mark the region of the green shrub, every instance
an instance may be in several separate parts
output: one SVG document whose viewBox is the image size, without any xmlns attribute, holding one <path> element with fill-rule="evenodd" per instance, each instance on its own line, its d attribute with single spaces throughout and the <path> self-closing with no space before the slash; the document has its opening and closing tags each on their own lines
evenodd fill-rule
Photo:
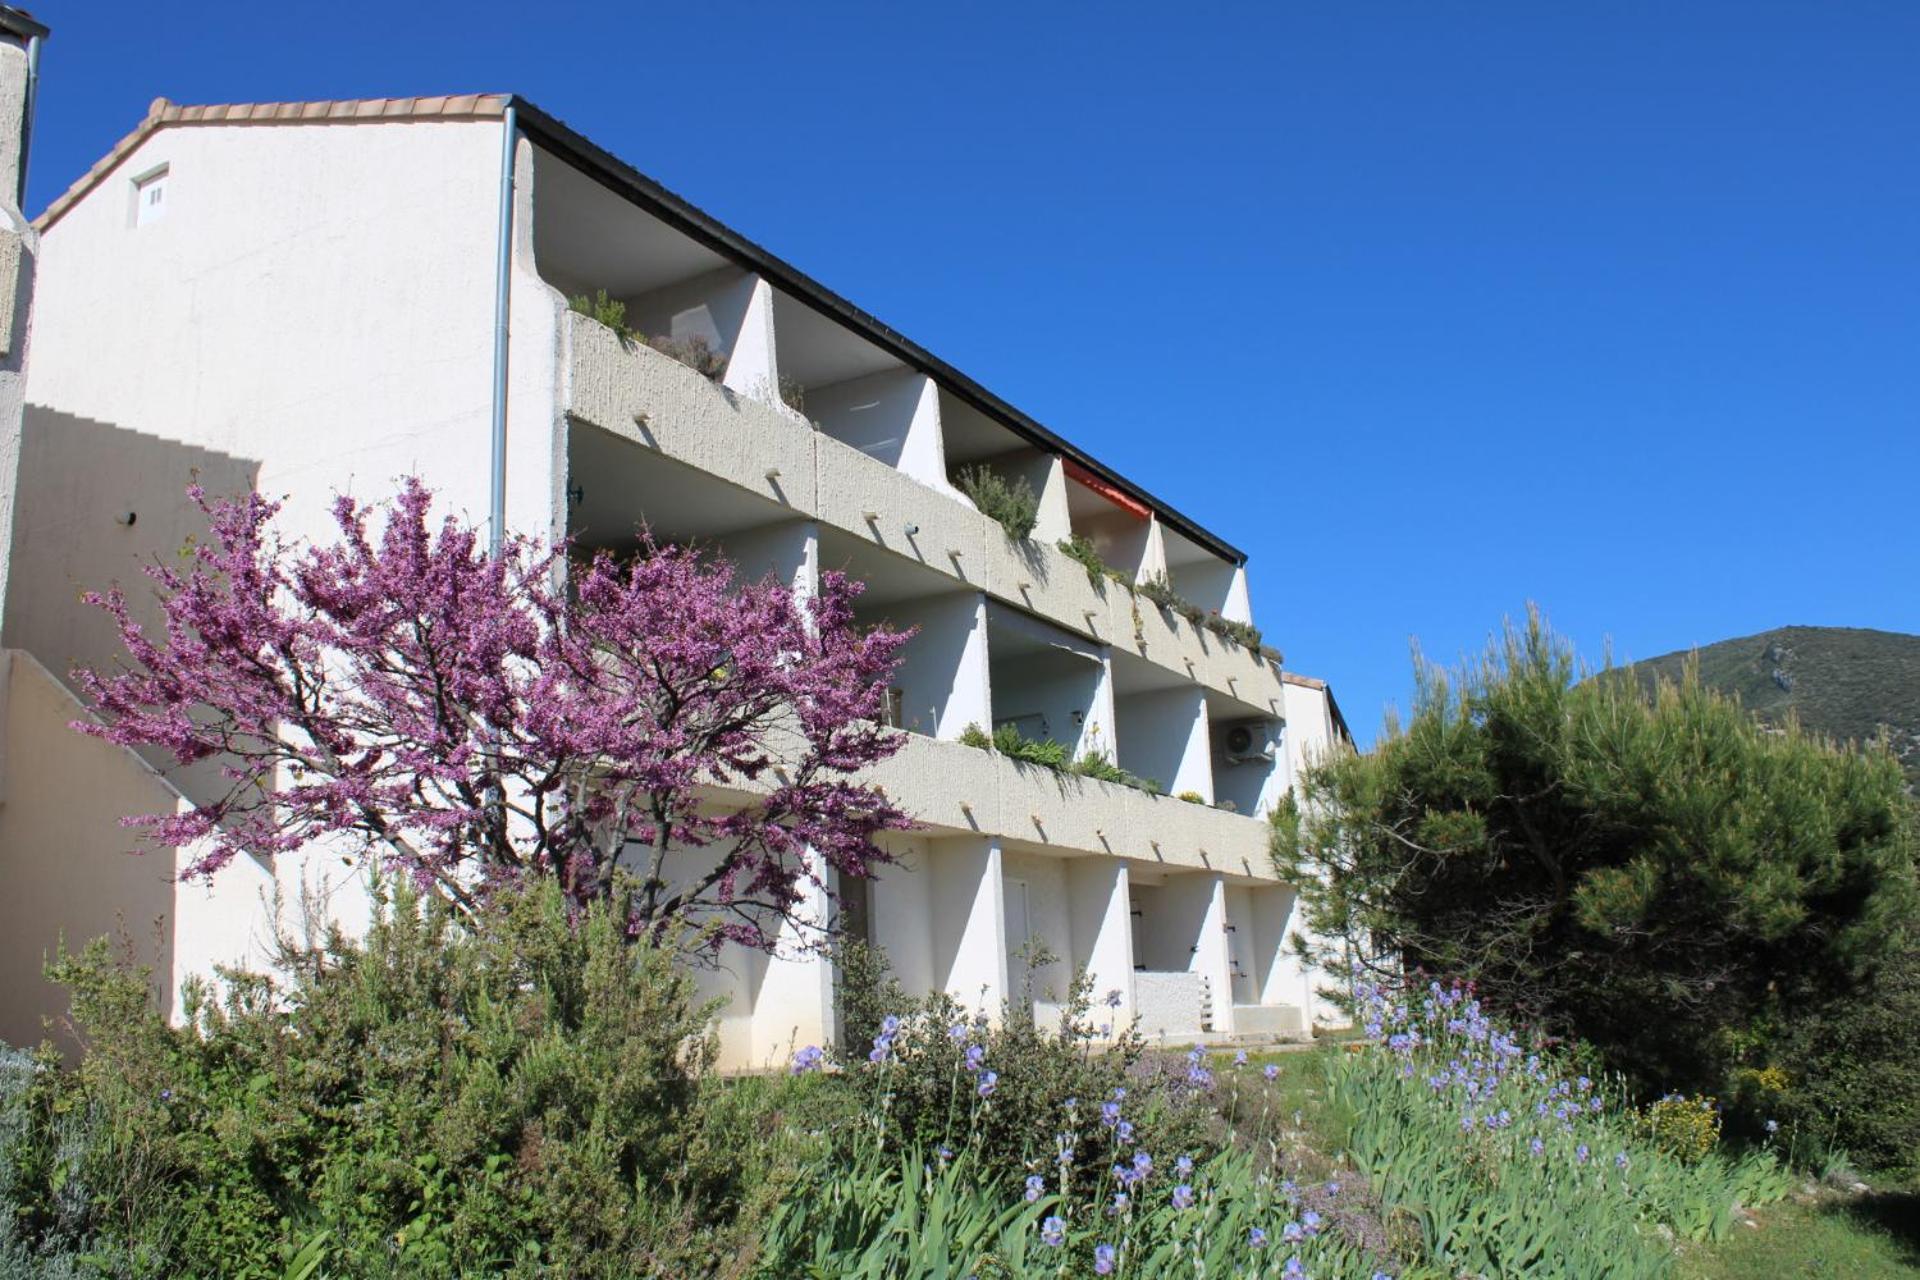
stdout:
<svg viewBox="0 0 1920 1280">
<path fill-rule="evenodd" d="M 620 918 L 597 904 L 576 921 L 557 888 L 542 887 L 497 901 L 473 933 L 456 930 L 440 903 L 422 905 L 405 892 L 380 905 L 364 943 L 333 935 L 317 950 L 288 952 L 285 980 L 233 973 L 223 1000 L 189 992 L 183 1027 L 170 1026 L 149 1008 L 145 976 L 113 963 L 103 943 L 58 961 L 50 972 L 69 987 L 88 1051 L 74 1071 L 47 1070 L 27 1092 L 45 1116 L 91 1116 L 82 1156 L 64 1157 L 59 1126 L 43 1121 L 24 1161 L 10 1155 L 9 1194 L 39 1248 L 65 1240 L 103 1241 L 166 1276 L 278 1277 L 300 1249 L 323 1235 L 326 1273 L 335 1277 L 507 1275 L 632 1276 L 703 1274 L 751 1249 L 787 1137 L 729 1101 L 707 1074 L 716 1046 L 692 976 L 669 950 L 630 942 Z M 77 1169 L 90 1193 L 92 1211 L 64 1224 L 57 1207 L 72 1174 Z"/>
<path fill-rule="evenodd" d="M 1721 1123 L 1719 1108 L 1713 1099 L 1702 1096 L 1687 1097 L 1672 1093 L 1642 1107 L 1635 1120 L 1635 1130 L 1651 1146 L 1685 1163 L 1697 1162 L 1712 1153 L 1719 1143 Z"/>
<path fill-rule="evenodd" d="M 993 737 L 977 723 L 969 723 L 962 731 L 957 740 L 962 745 L 982 750 L 991 750 L 994 746 Z"/>
<path fill-rule="evenodd" d="M 1910 932 L 1908 944 L 1857 995 L 1797 1014 L 1772 1048 L 1781 1066 L 1774 1069 L 1784 1088 L 1760 1090 L 1748 1109 L 1762 1121 L 1772 1119 L 1792 1137 L 1796 1148 L 1839 1148 L 1867 1167 L 1920 1175 L 1920 1030 L 1920 945 Z"/>
<path fill-rule="evenodd" d="M 1182 801 L 1193 804 L 1205 805 L 1207 801 L 1201 793 L 1191 790 L 1186 790 L 1178 793 L 1177 798 Z"/>
<path fill-rule="evenodd" d="M 1037 522 L 1038 498 L 1026 477 L 1018 476 L 1010 481 L 997 472 L 982 465 L 969 465 L 960 470 L 956 484 L 981 512 L 999 523 L 1009 539 L 1018 542 L 1030 537 Z"/>
<path fill-rule="evenodd" d="M 584 294 L 569 298 L 569 310 L 589 318 L 613 331 L 623 343 L 631 342 L 635 333 L 626 320 L 627 308 L 625 302 L 610 297 L 604 289 L 599 289 L 591 299 Z"/>
<path fill-rule="evenodd" d="M 1328 756 L 1306 772 L 1304 816 L 1274 826 L 1278 871 L 1302 888 L 1310 933 L 1415 968 L 1473 979 L 1491 1005 L 1593 1046 L 1645 1096 L 1679 1089 L 1722 1093 L 1735 1069 L 1770 1060 L 1754 1038 L 1851 999 L 1915 921 L 1914 818 L 1899 763 L 1884 749 L 1841 749 L 1792 727 L 1763 728 L 1742 707 L 1691 678 L 1646 694 L 1634 680 L 1587 672 L 1536 615 L 1494 641 L 1482 658 L 1453 673 L 1420 663 L 1416 709 L 1406 727 L 1391 726 L 1370 754 Z"/>
</svg>

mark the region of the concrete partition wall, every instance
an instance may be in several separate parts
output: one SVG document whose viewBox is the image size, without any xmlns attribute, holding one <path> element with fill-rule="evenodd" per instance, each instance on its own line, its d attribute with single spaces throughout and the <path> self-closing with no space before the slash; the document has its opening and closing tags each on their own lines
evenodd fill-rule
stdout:
<svg viewBox="0 0 1920 1280">
<path fill-rule="evenodd" d="M 1195 791 L 1211 804 L 1214 796 L 1205 690 L 1191 685 L 1126 695 L 1115 698 L 1117 760 L 1120 765 L 1134 774 L 1159 781 L 1170 796 Z"/>
<path fill-rule="evenodd" d="M 934 973 L 936 984 L 967 1006 L 998 1018 L 1008 995 L 1008 955 L 1001 846 L 996 839 L 979 835 L 937 838 L 928 842 Z"/>
<path fill-rule="evenodd" d="M 817 588 L 818 558 L 818 526 L 810 520 L 794 520 L 729 534 L 718 541 L 717 548 L 735 567 L 737 582 L 755 582 L 768 577 L 786 584 L 801 599 L 811 598 Z"/>
<path fill-rule="evenodd" d="M 984 597 L 972 592 L 955 592 L 889 604 L 879 611 L 897 627 L 918 626 L 918 633 L 903 647 L 892 685 L 900 691 L 901 728 L 933 737 L 954 741 L 971 724 L 987 728 L 991 721 L 987 659 L 986 608 Z"/>
<path fill-rule="evenodd" d="M 868 933 L 870 943 L 884 954 L 893 976 L 910 995 L 944 989 L 944 975 L 939 973 L 934 923 L 934 888 L 929 847 L 927 838 L 891 834 L 883 838 L 884 846 L 894 853 L 897 861 L 881 869 L 872 882 L 868 897 L 869 908 Z"/>
<path fill-rule="evenodd" d="M 792 1052 L 805 1045 L 830 1046 L 836 1038 L 832 964 L 822 949 L 833 906 L 823 885 L 827 875 L 823 858 L 811 850 L 806 853 L 811 879 L 802 888 L 803 898 L 792 914 L 794 918 L 783 924 L 773 952 L 754 953 L 746 966 L 748 1015 L 755 1066 L 771 1066 L 790 1059 Z"/>
<path fill-rule="evenodd" d="M 697 338 L 705 341 L 710 348 L 728 356 L 722 386 L 771 406 L 779 406 L 777 362 L 772 314 L 773 298 L 770 286 L 761 278 L 735 267 L 727 267 L 659 288 L 628 301 L 628 323 L 644 337 L 662 336 L 683 343 Z"/>
<path fill-rule="evenodd" d="M 1273 1005 L 1291 1005 L 1304 1011 L 1313 1004 L 1310 976 L 1294 953 L 1288 937 L 1292 934 L 1298 894 L 1292 886 L 1250 887 L 1240 891 L 1247 897 L 1254 1003 Z"/>
<path fill-rule="evenodd" d="M 1231 970 L 1227 942 L 1224 882 L 1220 876 L 1202 872 L 1172 873 L 1149 894 L 1135 893 L 1135 901 L 1143 913 L 1137 929 L 1141 944 L 1137 958 L 1150 971 L 1190 972 L 1205 978 L 1210 986 L 1213 1032 L 1224 1034 L 1232 1032 Z"/>
<path fill-rule="evenodd" d="M 806 408 L 823 432 L 957 501 L 968 501 L 948 482 L 937 387 L 930 377 L 912 370 L 894 369 L 806 391 Z"/>
<path fill-rule="evenodd" d="M 1133 1017 L 1133 957 L 1128 863 L 1118 858 L 1078 858 L 1065 862 L 1072 967 L 1089 975 L 1096 1024 L 1109 1023 L 1115 1031 L 1125 1027 Z M 1110 1010 L 1104 1004 L 1110 992 L 1120 993 L 1119 1008 Z"/>
</svg>

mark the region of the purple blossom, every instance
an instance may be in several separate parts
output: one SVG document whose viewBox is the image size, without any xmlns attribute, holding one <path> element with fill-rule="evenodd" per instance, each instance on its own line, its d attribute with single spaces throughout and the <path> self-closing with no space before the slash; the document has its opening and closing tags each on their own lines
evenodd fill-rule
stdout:
<svg viewBox="0 0 1920 1280">
<path fill-rule="evenodd" d="M 986 1070 L 980 1076 L 977 1088 L 978 1096 L 982 1098 L 990 1097 L 997 1087 L 998 1075 L 996 1071 Z"/>
<path fill-rule="evenodd" d="M 323 546 L 280 540 L 273 527 L 281 504 L 256 494 L 226 502 L 189 489 L 211 530 L 183 559 L 149 566 L 161 617 L 154 627 L 118 587 L 87 597 L 111 617 L 129 659 L 117 672 L 75 671 L 73 681 L 100 716 L 73 727 L 121 746 L 161 751 L 180 767 L 218 759 L 236 785 L 195 808 L 134 819 L 154 845 L 196 850 L 185 877 L 206 880 L 243 855 L 269 858 L 327 841 L 471 912 L 489 887 L 535 872 L 555 876 L 579 905 L 614 894 L 616 860 L 635 847 L 657 868 L 691 847 L 713 875 L 656 874 L 629 902 L 629 932 L 664 939 L 686 918 L 725 918 L 700 945 L 769 948 L 800 897 L 892 861 L 874 837 L 910 822 L 863 773 L 905 741 L 879 723 L 889 678 L 908 634 L 859 626 L 852 610 L 860 585 L 832 572 L 805 603 L 783 582 L 738 583 L 726 564 L 643 538 L 642 554 L 571 561 L 567 550 L 509 537 L 494 555 L 477 526 L 432 514 L 432 494 L 410 478 L 383 512 L 342 496 L 332 505 L 339 538 Z M 487 796 L 505 792 L 533 809 L 532 821 L 503 823 Z M 713 809 L 697 799 L 725 789 L 758 797 Z"/>
<path fill-rule="evenodd" d="M 791 1073 L 795 1075 L 805 1074 L 819 1070 L 823 1066 L 825 1056 L 823 1050 L 817 1046 L 810 1045 L 802 1048 L 793 1055 Z"/>
<path fill-rule="evenodd" d="M 1177 1210 L 1185 1210 L 1191 1208 L 1194 1201 L 1194 1192 L 1190 1185 L 1183 1183 L 1176 1186 L 1171 1195 L 1172 1206 Z"/>
<path fill-rule="evenodd" d="M 1066 1223 L 1059 1215 L 1050 1215 L 1043 1221 L 1040 1232 L 1042 1243 L 1050 1247 L 1059 1248 L 1065 1243 Z"/>
<path fill-rule="evenodd" d="M 1038 1200 L 1044 1192 L 1045 1186 L 1045 1180 L 1041 1175 L 1035 1174 L 1027 1177 L 1025 1183 L 1025 1200 L 1030 1203 Z"/>
<path fill-rule="evenodd" d="M 1268 1082 L 1274 1081 L 1277 1077 L 1279 1073 L 1279 1069 L 1278 1064 L 1270 1063 L 1263 1068 L 1263 1075 Z"/>
<path fill-rule="evenodd" d="M 1257 1249 L 1265 1247 L 1268 1242 L 1268 1236 L 1266 1230 L 1254 1225 L 1249 1232 L 1248 1243 L 1250 1247 Z"/>
<path fill-rule="evenodd" d="M 1117 1252 L 1114 1246 L 1107 1244 L 1099 1244 L 1094 1251 L 1094 1272 L 1099 1275 L 1107 1275 L 1113 1273 L 1116 1263 Z"/>
</svg>

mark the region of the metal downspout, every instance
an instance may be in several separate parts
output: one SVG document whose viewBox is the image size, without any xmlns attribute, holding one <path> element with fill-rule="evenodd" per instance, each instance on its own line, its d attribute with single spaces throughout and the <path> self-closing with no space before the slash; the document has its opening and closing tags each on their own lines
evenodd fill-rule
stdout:
<svg viewBox="0 0 1920 1280">
<path fill-rule="evenodd" d="M 37 94 L 38 66 L 40 52 L 41 36 L 29 36 L 26 48 L 27 67 L 19 163 L 18 190 L 16 194 L 16 205 L 24 219 L 27 189 L 28 165 Z"/>
<path fill-rule="evenodd" d="M 503 544 L 506 515 L 506 463 L 510 280 L 513 222 L 514 169 L 518 130 L 516 106 L 510 100 L 504 110 L 501 172 L 500 179 L 493 373 L 489 526 L 488 534 L 490 554 L 497 556 Z"/>
</svg>

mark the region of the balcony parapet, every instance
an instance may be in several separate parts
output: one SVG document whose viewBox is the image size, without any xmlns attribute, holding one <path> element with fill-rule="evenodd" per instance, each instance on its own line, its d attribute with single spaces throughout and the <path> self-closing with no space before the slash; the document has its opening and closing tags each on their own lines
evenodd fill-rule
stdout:
<svg viewBox="0 0 1920 1280">
<path fill-rule="evenodd" d="M 921 823 L 943 834 L 972 833 L 999 837 L 1073 856 L 1110 856 L 1185 870 L 1213 871 L 1222 875 L 1277 882 L 1268 853 L 1268 826 L 1263 820 L 1091 778 L 1060 773 L 985 750 L 913 735 L 898 754 L 875 768 L 869 777 Z"/>
<path fill-rule="evenodd" d="M 1171 614 L 1114 582 L 1091 583 L 1083 566 L 1044 541 L 1011 542 L 996 522 L 951 497 L 769 405 L 723 388 L 645 344 L 624 344 L 610 329 L 570 312 L 565 317 L 566 413 L 729 482 L 801 516 L 811 516 L 1017 608 L 1025 609 L 1072 633 L 1131 652 L 1263 713 L 1279 715 L 1282 702 L 1280 668 L 1265 658 Z"/>
</svg>

